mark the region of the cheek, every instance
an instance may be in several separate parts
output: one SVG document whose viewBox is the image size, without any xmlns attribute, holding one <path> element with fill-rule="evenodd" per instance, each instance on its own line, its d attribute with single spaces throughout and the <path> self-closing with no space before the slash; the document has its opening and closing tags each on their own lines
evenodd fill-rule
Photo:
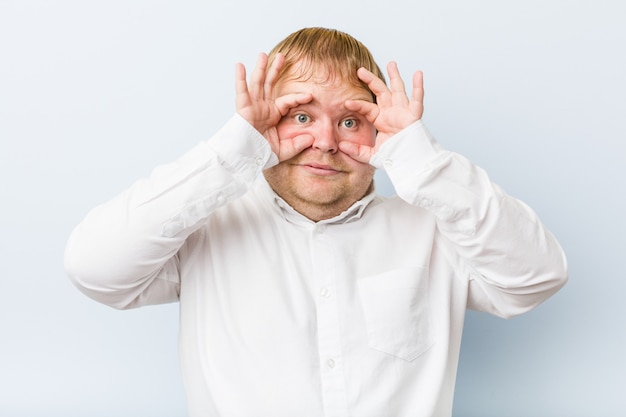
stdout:
<svg viewBox="0 0 626 417">
<path fill-rule="evenodd" d="M 295 126 L 289 123 L 280 123 L 276 126 L 278 137 L 284 139 L 291 138 L 300 135 L 306 132 L 302 127 Z"/>
<path fill-rule="evenodd" d="M 365 128 L 360 129 L 353 134 L 348 135 L 343 139 L 360 145 L 373 146 L 375 145 L 376 129 L 372 126 L 370 126 Z"/>
</svg>

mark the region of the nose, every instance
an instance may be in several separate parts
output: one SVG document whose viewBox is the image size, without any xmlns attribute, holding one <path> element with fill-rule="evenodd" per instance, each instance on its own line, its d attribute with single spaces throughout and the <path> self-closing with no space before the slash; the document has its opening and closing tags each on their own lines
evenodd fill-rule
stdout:
<svg viewBox="0 0 626 417">
<path fill-rule="evenodd" d="M 313 148 L 321 151 L 333 154 L 338 151 L 338 137 L 336 129 L 332 122 L 326 121 L 319 121 L 316 124 L 316 128 L 313 136 L 314 136 Z"/>
</svg>

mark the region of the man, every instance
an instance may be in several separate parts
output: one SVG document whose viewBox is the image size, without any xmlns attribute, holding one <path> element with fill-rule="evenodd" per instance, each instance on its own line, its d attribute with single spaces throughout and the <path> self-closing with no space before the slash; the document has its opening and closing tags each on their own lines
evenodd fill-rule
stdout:
<svg viewBox="0 0 626 417">
<path fill-rule="evenodd" d="M 243 65 L 236 69 L 237 113 L 218 133 L 171 164 L 162 166 L 115 199 L 93 210 L 73 232 L 66 251 L 66 268 L 73 282 L 90 297 L 119 309 L 180 300 L 180 360 L 191 416 L 288 416 L 450 417 L 465 309 L 470 308 L 507 318 L 528 311 L 557 291 L 567 281 L 566 261 L 561 249 L 530 209 L 490 182 L 486 173 L 459 155 L 442 149 L 424 127 L 422 75 L 416 71 L 409 98 L 395 63 L 388 64 L 389 89 L 368 50 L 351 36 L 331 29 L 309 28 L 290 35 L 267 56 L 262 53 L 248 83 Z M 385 169 L 399 197 L 385 199 L 374 192 L 374 168 Z"/>
</svg>

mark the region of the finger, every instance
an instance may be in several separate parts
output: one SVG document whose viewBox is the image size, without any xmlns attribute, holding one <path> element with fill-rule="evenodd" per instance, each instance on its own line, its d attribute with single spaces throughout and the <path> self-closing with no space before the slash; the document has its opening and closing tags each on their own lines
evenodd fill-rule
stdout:
<svg viewBox="0 0 626 417">
<path fill-rule="evenodd" d="M 252 73 L 249 85 L 249 90 L 252 97 L 261 98 L 263 97 L 263 87 L 265 82 L 267 66 L 268 56 L 264 53 L 260 53 L 258 57 L 257 62 L 255 68 Z"/>
<path fill-rule="evenodd" d="M 236 63 L 235 68 L 235 85 L 237 93 L 243 92 L 247 92 L 246 71 L 245 66 L 241 63 Z"/>
<path fill-rule="evenodd" d="M 249 95 L 248 86 L 246 78 L 246 70 L 244 65 L 240 63 L 237 63 L 235 69 L 235 81 L 236 103 L 236 108 L 239 109 L 243 107 L 249 103 Z"/>
<path fill-rule="evenodd" d="M 304 135 L 299 135 L 292 138 L 281 139 L 277 137 L 273 140 L 270 140 L 270 145 L 274 153 L 277 155 L 280 162 L 290 159 L 312 145 L 314 141 L 313 135 L 308 134 L 302 134 Z"/>
<path fill-rule="evenodd" d="M 396 62 L 392 61 L 387 64 L 387 69 L 390 81 L 390 85 L 392 94 L 392 99 L 395 104 L 406 104 L 409 100 L 406 94 L 406 88 L 404 83 L 399 72 Z"/>
<path fill-rule="evenodd" d="M 417 115 L 418 119 L 421 119 L 423 114 L 423 101 L 424 97 L 423 78 L 423 71 L 416 71 L 413 76 L 413 87 L 411 95 L 410 109 L 413 114 Z"/>
<path fill-rule="evenodd" d="M 359 162 L 365 163 L 369 163 L 370 160 L 374 152 L 374 148 L 366 145 L 362 145 L 346 140 L 341 140 L 338 144 L 340 150 L 355 160 Z"/>
<path fill-rule="evenodd" d="M 283 156 L 282 160 L 289 159 L 294 156 L 298 154 L 304 150 L 312 146 L 314 142 L 314 136 L 307 134 L 295 136 L 291 141 L 281 141 L 281 156 Z M 288 146 L 287 152 L 283 152 L 282 148 L 285 142 L 290 142 Z"/>
<path fill-rule="evenodd" d="M 423 102 L 424 95 L 423 80 L 423 71 L 416 71 L 413 76 L 413 81 L 412 100 L 416 101 Z"/>
<path fill-rule="evenodd" d="M 284 55 L 279 52 L 275 57 L 267 72 L 264 85 L 264 93 L 266 98 L 272 97 L 273 89 L 278 79 L 281 70 L 284 64 L 285 60 Z"/>
<path fill-rule="evenodd" d="M 287 94 L 279 97 L 275 100 L 275 104 L 281 115 L 285 116 L 290 109 L 298 106 L 299 105 L 309 103 L 313 99 L 313 95 L 310 93 L 295 93 L 291 94 Z"/>
<path fill-rule="evenodd" d="M 343 104 L 348 110 L 356 112 L 364 116 L 370 123 L 374 123 L 380 112 L 378 105 L 364 100 L 348 100 Z"/>
<path fill-rule="evenodd" d="M 358 68 L 357 75 L 361 81 L 367 84 L 369 88 L 376 96 L 378 102 L 384 99 L 390 92 L 384 81 L 383 81 L 374 74 L 368 70 L 364 68 Z"/>
</svg>

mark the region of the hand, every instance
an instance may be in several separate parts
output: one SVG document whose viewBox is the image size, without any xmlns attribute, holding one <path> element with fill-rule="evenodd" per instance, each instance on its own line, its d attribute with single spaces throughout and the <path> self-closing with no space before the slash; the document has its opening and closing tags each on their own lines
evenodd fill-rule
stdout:
<svg viewBox="0 0 626 417">
<path fill-rule="evenodd" d="M 373 103 L 362 100 L 348 100 L 345 104 L 346 108 L 364 115 L 368 121 L 372 123 L 378 132 L 374 146 L 360 145 L 354 142 L 344 141 L 339 142 L 339 148 L 354 159 L 367 164 L 373 155 L 380 149 L 381 145 L 391 137 L 422 117 L 423 111 L 423 75 L 421 71 L 416 71 L 413 76 L 413 86 L 410 100 L 406 93 L 405 86 L 395 62 L 390 62 L 387 67 L 390 80 L 390 90 L 382 80 L 364 68 L 360 68 L 357 72 L 358 77 L 367 84 L 371 91 L 376 95 L 377 103 Z"/>
<path fill-rule="evenodd" d="M 312 101 L 312 95 L 303 93 L 291 94 L 276 98 L 274 96 L 274 91 L 280 71 L 284 63 L 284 58 L 282 54 L 278 54 L 271 66 L 267 69 L 268 55 L 261 53 L 251 77 L 249 87 L 246 78 L 246 71 L 244 65 L 239 62 L 236 66 L 236 111 L 267 139 L 273 151 L 281 161 L 291 158 L 312 144 L 313 140 L 312 136 L 300 136 L 283 140 L 279 139 L 276 126 L 282 117 L 292 108 Z"/>
</svg>

